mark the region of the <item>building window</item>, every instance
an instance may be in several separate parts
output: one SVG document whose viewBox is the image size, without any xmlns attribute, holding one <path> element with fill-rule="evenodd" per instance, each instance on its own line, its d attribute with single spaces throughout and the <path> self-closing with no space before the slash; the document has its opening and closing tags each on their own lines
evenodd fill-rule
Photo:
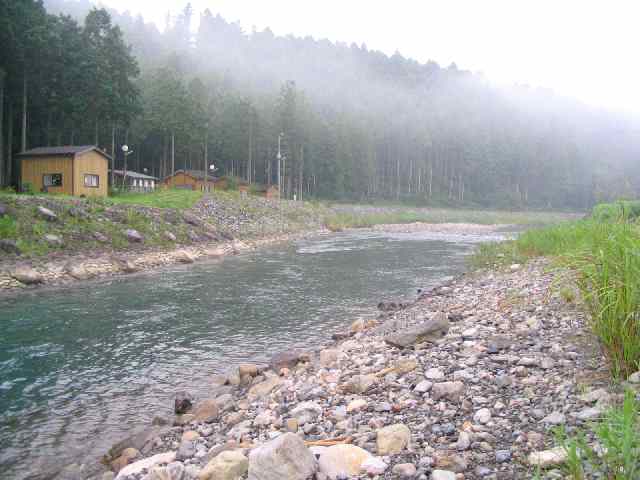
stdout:
<svg viewBox="0 0 640 480">
<path fill-rule="evenodd" d="M 46 187 L 61 187 L 62 185 L 62 174 L 58 173 L 54 173 L 56 174 L 47 174 L 43 175 L 43 186 Z"/>
<path fill-rule="evenodd" d="M 99 176 L 94 174 L 85 174 L 84 177 L 84 186 L 90 188 L 98 188 L 99 186 Z"/>
</svg>

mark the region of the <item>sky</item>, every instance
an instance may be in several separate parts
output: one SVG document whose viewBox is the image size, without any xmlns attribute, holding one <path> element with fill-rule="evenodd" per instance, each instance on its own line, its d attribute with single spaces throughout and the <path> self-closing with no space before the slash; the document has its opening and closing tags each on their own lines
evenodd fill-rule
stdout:
<svg viewBox="0 0 640 480">
<path fill-rule="evenodd" d="M 245 30 L 269 28 L 279 35 L 291 34 L 366 45 L 370 49 L 380 50 L 390 55 L 396 51 L 422 62 L 433 60 L 445 67 L 454 62 L 461 68 L 483 73 L 487 78 L 498 83 L 516 83 L 551 88 L 561 94 L 573 97 L 595 106 L 640 113 L 640 29 L 637 25 L 640 14 L 640 1 L 634 0 L 394 0 L 190 0 L 196 14 L 207 8 L 230 21 L 239 21 Z M 188 0 L 95 0 L 122 11 L 128 10 L 133 14 L 141 13 L 149 21 L 154 21 L 162 28 L 168 11 L 175 13 L 183 9 Z"/>
</svg>

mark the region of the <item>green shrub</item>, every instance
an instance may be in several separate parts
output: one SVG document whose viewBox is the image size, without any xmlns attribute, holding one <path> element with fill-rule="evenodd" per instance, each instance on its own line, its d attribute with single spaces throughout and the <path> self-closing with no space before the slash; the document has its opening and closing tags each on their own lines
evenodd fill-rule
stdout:
<svg viewBox="0 0 640 480">
<path fill-rule="evenodd" d="M 600 204 L 595 206 L 592 211 L 592 216 L 594 220 L 601 222 L 609 222 L 632 221 L 640 217 L 640 201 L 619 201 L 612 203 Z"/>
<path fill-rule="evenodd" d="M 5 215 L 5 216 L 0 217 L 0 238 L 5 239 L 13 239 L 17 237 L 17 228 L 15 220 L 9 216 Z"/>
</svg>

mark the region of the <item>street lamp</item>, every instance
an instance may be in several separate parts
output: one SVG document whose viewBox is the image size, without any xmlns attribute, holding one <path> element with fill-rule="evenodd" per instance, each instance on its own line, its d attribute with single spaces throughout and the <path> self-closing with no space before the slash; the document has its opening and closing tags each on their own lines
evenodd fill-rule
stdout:
<svg viewBox="0 0 640 480">
<path fill-rule="evenodd" d="M 278 165 L 277 171 L 278 177 L 278 183 L 279 199 L 281 195 L 281 161 L 282 157 L 281 150 L 281 140 L 284 135 L 284 133 L 280 133 L 278 136 L 278 151 L 277 155 Z"/>
<path fill-rule="evenodd" d="M 125 187 L 127 171 L 127 160 L 128 156 L 132 154 L 134 150 L 129 150 L 129 149 L 128 145 L 124 144 L 121 148 L 123 152 L 124 156 L 124 167 L 122 184 L 123 188 Z"/>
</svg>

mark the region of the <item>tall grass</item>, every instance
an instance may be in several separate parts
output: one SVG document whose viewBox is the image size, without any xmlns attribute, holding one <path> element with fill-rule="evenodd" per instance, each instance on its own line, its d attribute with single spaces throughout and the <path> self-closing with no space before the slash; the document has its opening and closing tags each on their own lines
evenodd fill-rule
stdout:
<svg viewBox="0 0 640 480">
<path fill-rule="evenodd" d="M 601 222 L 592 219 L 563 224 L 543 229 L 528 231 L 512 242 L 484 247 L 478 251 L 474 260 L 475 265 L 486 265 L 512 262 L 538 256 L 553 256 L 563 265 L 575 271 L 580 290 L 591 315 L 591 327 L 601 341 L 610 359 L 613 375 L 619 378 L 640 369 L 640 236 L 637 225 L 624 222 Z"/>
</svg>

